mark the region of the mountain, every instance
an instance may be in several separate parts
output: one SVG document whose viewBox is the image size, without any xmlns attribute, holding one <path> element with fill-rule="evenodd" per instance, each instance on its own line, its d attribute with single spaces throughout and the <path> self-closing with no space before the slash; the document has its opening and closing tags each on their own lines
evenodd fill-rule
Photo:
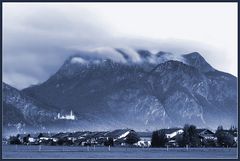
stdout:
<svg viewBox="0 0 240 161">
<path fill-rule="evenodd" d="M 204 58 L 197 52 L 192 52 L 194 53 L 190 53 L 182 56 L 186 59 L 186 63 L 199 69 L 203 72 L 206 72 L 215 71 L 215 70 L 212 66 L 208 64 Z"/>
<path fill-rule="evenodd" d="M 80 55 L 75 55 L 68 58 L 57 72 L 42 84 L 32 86 L 21 91 L 26 95 L 48 106 L 49 109 L 64 113 L 68 111 L 73 110 L 77 118 L 75 125 L 71 124 L 72 128 L 79 129 L 97 129 L 132 128 L 137 130 L 154 129 L 164 127 L 182 126 L 186 123 L 192 123 L 200 127 L 206 127 L 215 128 L 220 124 L 226 126 L 235 125 L 237 121 L 237 78 L 229 74 L 221 72 L 211 67 L 201 55 L 196 52 L 180 56 L 165 52 L 159 52 L 153 55 L 150 51 L 144 50 L 138 50 L 136 51 L 141 59 L 141 62 L 134 63 L 128 54 L 120 49 L 115 49 L 128 60 L 126 64 L 109 59 L 88 59 Z"/>
<path fill-rule="evenodd" d="M 43 104 L 33 98 L 30 97 L 18 90 L 5 83 L 2 83 L 3 91 L 3 123 L 4 129 L 9 131 L 14 130 L 12 131 L 20 130 L 22 131 L 28 129 L 41 129 L 52 120 L 53 116 L 56 115 L 56 111 L 52 110 L 46 110 L 46 105 Z"/>
</svg>

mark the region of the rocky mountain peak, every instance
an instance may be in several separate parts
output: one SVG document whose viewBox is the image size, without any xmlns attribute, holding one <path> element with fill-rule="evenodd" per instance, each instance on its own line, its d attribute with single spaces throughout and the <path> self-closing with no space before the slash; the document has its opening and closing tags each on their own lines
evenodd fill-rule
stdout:
<svg viewBox="0 0 240 161">
<path fill-rule="evenodd" d="M 199 69 L 200 70 L 204 72 L 215 71 L 215 69 L 208 63 L 207 62 L 198 52 L 194 52 L 190 53 L 182 56 L 185 58 L 187 64 L 188 64 L 194 67 Z"/>
</svg>

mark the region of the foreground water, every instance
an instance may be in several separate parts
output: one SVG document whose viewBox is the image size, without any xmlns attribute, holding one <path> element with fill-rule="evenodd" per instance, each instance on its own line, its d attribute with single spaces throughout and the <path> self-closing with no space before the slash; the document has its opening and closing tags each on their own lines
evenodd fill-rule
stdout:
<svg viewBox="0 0 240 161">
<path fill-rule="evenodd" d="M 2 145 L 2 157 L 5 159 L 17 158 L 21 159 L 26 158 L 51 158 L 62 159 L 66 158 L 70 159 L 85 158 L 146 158 L 144 159 L 151 158 L 167 159 L 174 158 L 185 158 L 189 159 L 200 158 L 222 158 L 237 159 L 237 148 L 188 148 L 190 149 L 182 148 L 137 148 L 115 147 L 111 147 L 109 150 L 109 147 L 92 147 L 70 146 L 41 146 L 9 145 Z"/>
</svg>

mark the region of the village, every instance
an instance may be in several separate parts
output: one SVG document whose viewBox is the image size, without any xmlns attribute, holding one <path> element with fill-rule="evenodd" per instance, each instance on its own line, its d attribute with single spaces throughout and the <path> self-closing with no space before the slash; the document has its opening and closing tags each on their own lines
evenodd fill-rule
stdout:
<svg viewBox="0 0 240 161">
<path fill-rule="evenodd" d="M 101 131 L 97 132 L 85 131 L 71 132 L 49 133 L 20 134 L 6 138 L 2 142 L 6 144 L 21 145 L 37 145 L 60 146 L 93 146 L 126 147 L 140 147 L 144 148 L 157 147 L 237 147 L 237 143 L 238 137 L 237 132 L 237 128 L 233 127 L 227 130 L 222 128 L 220 125 L 215 132 L 205 128 L 198 129 L 193 125 L 186 125 L 182 128 L 176 128 L 162 129 L 151 132 L 137 132 L 131 129 L 119 129 L 111 131 Z"/>
</svg>

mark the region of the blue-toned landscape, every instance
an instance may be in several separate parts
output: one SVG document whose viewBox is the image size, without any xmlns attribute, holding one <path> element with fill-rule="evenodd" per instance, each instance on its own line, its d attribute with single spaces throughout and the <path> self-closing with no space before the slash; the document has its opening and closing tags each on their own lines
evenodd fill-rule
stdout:
<svg viewBox="0 0 240 161">
<path fill-rule="evenodd" d="M 199 53 L 195 52 L 176 57 L 171 53 L 160 51 L 156 54 L 152 53 L 147 50 L 136 50 L 141 62 L 133 62 L 128 52 L 123 49 L 111 49 L 120 55 L 125 55 L 125 62 L 119 62 L 108 58 L 90 57 L 91 53 L 87 52 L 79 52 L 75 55 L 68 58 L 63 64 L 58 71 L 43 83 L 26 88 L 22 90 L 18 90 L 3 82 L 3 124 L 8 133 L 17 130 L 20 132 L 29 131 L 37 131 L 41 132 L 54 131 L 67 131 L 88 130 L 92 131 L 105 130 L 120 128 L 131 128 L 138 131 L 151 130 L 158 128 L 181 127 L 188 123 L 196 125 L 197 127 L 215 129 L 221 124 L 225 127 L 236 126 L 237 118 L 237 78 L 230 74 L 219 71 L 211 66 Z"/>
<path fill-rule="evenodd" d="M 2 104 L 2 153 L 4 159 L 17 158 L 75 159 L 80 158 L 90 159 L 94 158 L 111 159 L 109 158 L 169 159 L 173 158 L 182 159 L 200 158 L 219 159 L 225 158 L 232 159 L 237 158 L 238 140 L 238 116 L 237 33 L 237 3 L 225 3 L 217 4 L 203 3 L 199 5 L 191 3 L 134 3 L 3 3 L 3 57 Z"/>
</svg>

